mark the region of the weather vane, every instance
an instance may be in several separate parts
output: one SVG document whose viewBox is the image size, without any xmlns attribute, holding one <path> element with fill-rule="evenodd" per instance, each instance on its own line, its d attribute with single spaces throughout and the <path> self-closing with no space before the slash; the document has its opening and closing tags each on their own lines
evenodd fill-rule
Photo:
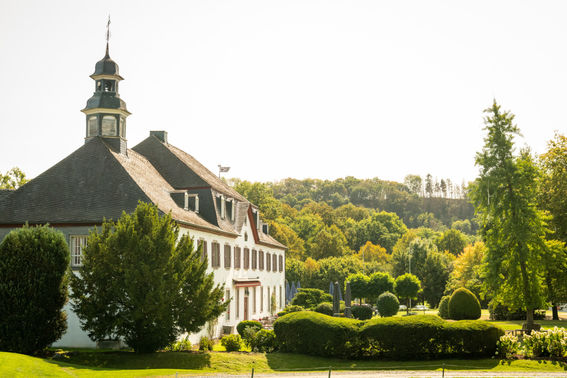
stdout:
<svg viewBox="0 0 567 378">
<path fill-rule="evenodd" d="M 106 36 L 107 45 L 108 44 L 110 36 L 110 22 L 111 24 L 110 14 L 108 17 Z"/>
</svg>

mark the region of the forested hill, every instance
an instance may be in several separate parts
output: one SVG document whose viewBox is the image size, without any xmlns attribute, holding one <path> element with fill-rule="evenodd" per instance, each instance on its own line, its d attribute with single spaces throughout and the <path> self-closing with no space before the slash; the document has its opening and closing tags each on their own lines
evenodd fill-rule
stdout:
<svg viewBox="0 0 567 378">
<path fill-rule="evenodd" d="M 368 209 L 396 213 L 409 228 L 427 227 L 436 230 L 451 228 L 454 222 L 469 220 L 471 228 L 461 230 L 467 233 L 474 233 L 476 229 L 472 220 L 475 210 L 466 198 L 467 193 L 465 185 L 453 185 L 449 179 L 433 180 L 430 174 L 423 181 L 420 176 L 408 175 L 403 183 L 381 180 L 377 178 L 369 179 L 359 179 L 352 177 L 341 178 L 333 181 L 328 180 L 310 179 L 301 180 L 289 178 L 276 183 L 253 183 L 237 180 L 232 182 L 236 189 L 260 207 L 265 219 L 274 221 L 277 216 L 268 204 L 275 205 L 272 201 L 267 201 L 270 197 L 299 211 L 309 204 L 324 203 L 334 209 L 350 204 Z"/>
</svg>

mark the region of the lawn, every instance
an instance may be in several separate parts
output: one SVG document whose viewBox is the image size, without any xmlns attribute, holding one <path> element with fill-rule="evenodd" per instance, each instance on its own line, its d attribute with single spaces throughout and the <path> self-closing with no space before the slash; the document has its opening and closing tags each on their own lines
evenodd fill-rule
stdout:
<svg viewBox="0 0 567 378">
<path fill-rule="evenodd" d="M 94 376 L 108 377 L 112 376 L 125 377 L 173 375 L 177 373 L 189 374 L 238 373 L 250 372 L 253 367 L 257 373 L 269 373 L 287 371 L 325 371 L 330 367 L 334 370 L 438 370 L 444 365 L 446 370 L 479 370 L 496 372 L 501 371 L 545 371 L 554 372 L 567 371 L 567 366 L 563 364 L 523 360 L 503 362 L 493 359 L 419 361 L 355 361 L 325 358 L 294 354 L 276 353 L 267 354 L 242 352 L 238 353 L 227 353 L 223 352 L 201 353 L 168 352 L 144 354 L 129 352 L 82 350 L 73 353 L 61 360 L 35 358 L 18 354 L 0 352 L 0 376 L 12 376 L 19 377 L 36 376 L 59 377 L 85 377 Z"/>
</svg>

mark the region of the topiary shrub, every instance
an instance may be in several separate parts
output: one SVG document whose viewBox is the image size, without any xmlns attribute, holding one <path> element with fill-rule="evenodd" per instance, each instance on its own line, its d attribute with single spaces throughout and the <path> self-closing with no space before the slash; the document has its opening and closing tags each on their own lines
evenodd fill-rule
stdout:
<svg viewBox="0 0 567 378">
<path fill-rule="evenodd" d="M 212 351 L 213 349 L 214 344 L 212 340 L 205 336 L 202 336 L 199 341 L 199 350 L 204 352 L 205 351 Z"/>
<path fill-rule="evenodd" d="M 277 316 L 283 316 L 289 313 L 293 312 L 304 311 L 305 309 L 304 307 L 297 305 L 288 305 L 282 311 L 278 312 Z"/>
<path fill-rule="evenodd" d="M 277 343 L 281 351 L 288 352 L 323 356 L 347 358 L 360 353 L 361 348 L 357 344 L 358 325 L 360 321 L 348 318 L 330 317 L 316 312 L 308 311 L 291 313 L 275 321 L 274 326 Z"/>
<path fill-rule="evenodd" d="M 277 345 L 276 336 L 273 330 L 262 329 L 256 333 L 254 337 L 251 341 L 251 349 L 256 352 L 271 353 L 277 350 Z"/>
<path fill-rule="evenodd" d="M 377 304 L 377 308 L 379 313 L 381 317 L 388 317 L 396 315 L 399 309 L 399 301 L 395 295 L 389 292 L 384 292 L 378 297 Z"/>
<path fill-rule="evenodd" d="M 326 302 L 332 302 L 333 300 L 332 296 L 319 289 L 309 288 L 300 288 L 297 293 L 292 300 L 291 304 L 301 306 L 307 309 L 312 309 L 316 307 L 319 303 Z"/>
<path fill-rule="evenodd" d="M 316 306 L 315 311 L 329 316 L 333 316 L 333 307 L 332 303 L 328 302 L 323 302 Z"/>
<path fill-rule="evenodd" d="M 440 301 L 438 308 L 438 314 L 441 318 L 445 319 L 449 319 L 449 304 L 450 296 L 446 295 L 448 296 L 443 296 Z"/>
<path fill-rule="evenodd" d="M 62 309 L 67 300 L 67 284 L 70 253 L 63 234 L 47 226 L 37 227 L 24 227 L 10 232 L 0 244 L 0 350 L 10 352 L 32 354 L 43 349 L 60 338 L 67 327 L 65 314 Z"/>
<path fill-rule="evenodd" d="M 263 328 L 261 323 L 259 321 L 253 320 L 245 320 L 238 323 L 238 324 L 236 328 L 238 333 L 241 337 L 244 337 L 244 330 L 249 327 L 254 329 L 254 332 L 256 332 Z"/>
<path fill-rule="evenodd" d="M 480 318 L 481 314 L 481 308 L 480 303 L 475 295 L 469 290 L 465 288 L 458 288 L 451 296 L 449 300 L 449 316 L 451 319 L 458 320 L 470 319 L 472 320 Z"/>
<path fill-rule="evenodd" d="M 351 311 L 354 318 L 361 320 L 364 320 L 371 319 L 373 315 L 373 311 L 371 306 L 367 305 L 355 305 L 351 307 Z"/>
<path fill-rule="evenodd" d="M 227 352 L 238 351 L 242 348 L 242 340 L 239 334 L 230 334 L 232 335 L 227 335 L 221 338 L 221 345 L 225 348 Z"/>
</svg>

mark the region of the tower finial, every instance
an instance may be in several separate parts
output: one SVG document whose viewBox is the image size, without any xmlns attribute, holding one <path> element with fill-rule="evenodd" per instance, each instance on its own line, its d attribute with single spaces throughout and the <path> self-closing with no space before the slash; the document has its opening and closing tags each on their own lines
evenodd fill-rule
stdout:
<svg viewBox="0 0 567 378">
<path fill-rule="evenodd" d="M 109 14 L 108 18 L 106 34 L 106 57 L 109 57 L 109 47 L 110 29 L 110 25 L 111 21 L 110 16 Z"/>
</svg>

